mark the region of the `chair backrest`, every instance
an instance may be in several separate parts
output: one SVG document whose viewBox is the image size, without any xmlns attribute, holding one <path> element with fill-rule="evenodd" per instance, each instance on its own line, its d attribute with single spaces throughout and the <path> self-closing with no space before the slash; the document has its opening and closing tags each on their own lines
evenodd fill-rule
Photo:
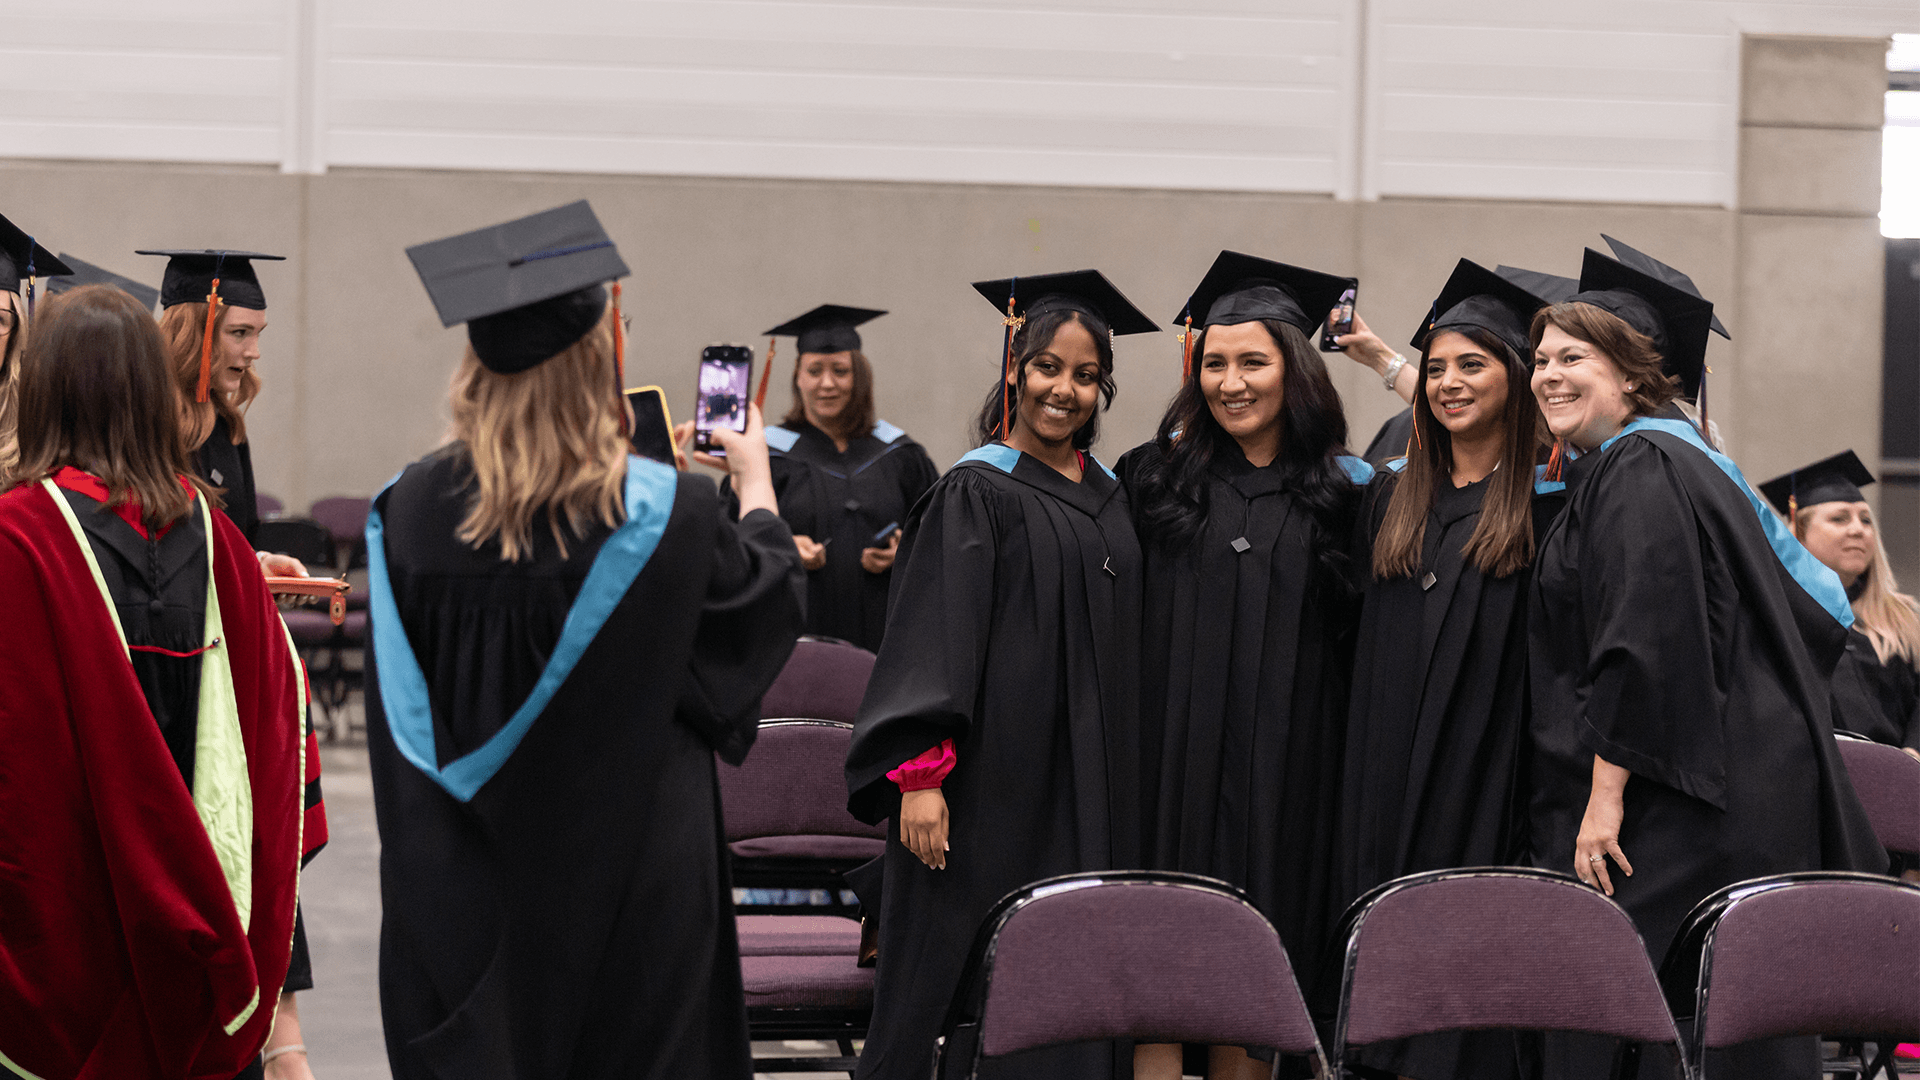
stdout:
<svg viewBox="0 0 1920 1080">
<path fill-rule="evenodd" d="M 1338 1064 L 1348 1047 L 1448 1030 L 1502 1028 L 1583 1032 L 1680 1048 L 1678 1033 L 1639 934 L 1628 915 L 1609 898 L 1569 876 L 1534 870 L 1489 868 L 1411 875 L 1377 888 L 1349 914 L 1333 1052 Z"/>
<path fill-rule="evenodd" d="M 1920 761 L 1898 748 L 1847 735 L 1837 735 L 1837 742 L 1851 782 L 1882 846 L 1897 852 L 1920 854 Z"/>
<path fill-rule="evenodd" d="M 1695 1012 L 1696 1046 L 1702 1051 L 1756 1039 L 1797 1035 L 1920 1040 L 1920 886 L 1873 874 L 1803 873 L 1747 881 L 1723 891 L 1701 955 Z"/>
<path fill-rule="evenodd" d="M 256 510 L 259 516 L 263 519 L 274 517 L 283 514 L 285 510 L 285 502 L 277 497 L 266 493 L 256 492 L 255 497 Z"/>
<path fill-rule="evenodd" d="M 1134 871 L 1070 876 L 1036 882 L 1003 899 L 983 925 L 948 1024 L 977 1023 L 978 1037 L 968 1049 L 990 1057 L 1067 1043 L 1123 1039 L 1249 1046 L 1320 1057 L 1320 1045 L 1283 945 L 1273 927 L 1243 895 L 1225 883 L 1193 875 Z"/>
<path fill-rule="evenodd" d="M 260 550 L 294 556 L 317 574 L 326 572 L 334 565 L 336 550 L 332 534 L 320 523 L 308 518 L 287 517 L 263 520 L 259 523 L 255 541 Z"/>
<path fill-rule="evenodd" d="M 728 842 L 778 836 L 848 836 L 886 839 L 886 830 L 860 821 L 848 813 L 844 766 L 852 732 L 851 724 L 816 720 L 774 720 L 762 722 L 755 744 L 742 766 L 721 765 L 717 773 Z"/>
<path fill-rule="evenodd" d="M 370 498 L 353 496 L 337 496 L 318 500 L 311 505 L 309 515 L 328 529 L 341 549 L 349 553 L 349 559 L 357 563 L 361 560 L 359 553 L 364 543 L 364 532 L 371 505 Z"/>
<path fill-rule="evenodd" d="M 801 638 L 781 672 L 762 699 L 761 716 L 768 718 L 797 718 L 827 720 L 848 724 L 854 723 L 875 661 L 874 654 L 844 641 Z"/>
</svg>

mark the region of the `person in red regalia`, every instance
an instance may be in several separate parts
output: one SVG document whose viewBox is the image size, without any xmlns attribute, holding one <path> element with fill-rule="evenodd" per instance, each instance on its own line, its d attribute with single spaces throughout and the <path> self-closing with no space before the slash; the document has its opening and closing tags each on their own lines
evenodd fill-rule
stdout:
<svg viewBox="0 0 1920 1080">
<path fill-rule="evenodd" d="M 219 1079 L 255 1074 L 289 962 L 303 835 L 303 676 L 251 548 L 194 477 L 180 439 L 181 405 L 154 320 L 128 295 L 89 285 L 44 303 L 19 374 L 19 459 L 0 498 L 0 831 L 0 1067 L 29 1077 Z"/>
</svg>

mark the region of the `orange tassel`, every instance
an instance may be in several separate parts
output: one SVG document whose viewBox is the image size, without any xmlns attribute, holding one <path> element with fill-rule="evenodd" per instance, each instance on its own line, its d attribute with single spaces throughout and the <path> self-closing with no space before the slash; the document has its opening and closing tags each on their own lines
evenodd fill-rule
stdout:
<svg viewBox="0 0 1920 1080">
<path fill-rule="evenodd" d="M 611 283 L 611 305 L 613 310 L 615 338 L 616 401 L 625 402 L 625 392 L 624 364 L 626 345 L 624 320 L 620 304 L 622 292 L 621 284 L 617 280 Z M 630 411 L 622 407 L 619 411 L 622 434 L 628 436 L 632 434 Z"/>
<path fill-rule="evenodd" d="M 1010 397 L 1013 390 L 1007 383 L 1013 371 L 1013 354 L 1012 339 L 1018 327 L 1023 324 L 1024 318 L 1015 316 L 1015 295 L 1010 292 L 1004 324 L 1005 328 L 1005 341 L 1002 378 L 1002 418 L 998 433 L 1003 441 L 1010 437 Z"/>
<path fill-rule="evenodd" d="M 1195 341 L 1192 325 L 1192 318 L 1190 312 L 1185 319 L 1185 330 L 1182 337 L 1183 367 L 1183 383 L 1192 379 L 1193 371 L 1193 352 Z"/>
<path fill-rule="evenodd" d="M 210 293 L 207 298 L 207 316 L 203 334 L 200 368 L 196 389 L 196 403 L 205 403 L 209 400 L 211 365 L 211 358 L 217 315 L 221 302 L 218 292 L 220 279 L 216 277 L 212 280 Z"/>
<path fill-rule="evenodd" d="M 1544 475 L 1544 480 L 1557 482 L 1562 479 L 1565 456 L 1565 441 L 1561 439 L 1556 439 Z"/>
<path fill-rule="evenodd" d="M 777 338 L 770 337 L 762 374 L 753 404 L 764 412 L 764 404 L 769 384 L 769 379 L 776 351 Z"/>
</svg>

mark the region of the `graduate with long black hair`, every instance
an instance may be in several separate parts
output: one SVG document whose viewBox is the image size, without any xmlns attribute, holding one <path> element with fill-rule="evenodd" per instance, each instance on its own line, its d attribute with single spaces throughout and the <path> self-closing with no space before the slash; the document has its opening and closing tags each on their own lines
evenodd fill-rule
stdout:
<svg viewBox="0 0 1920 1080">
<path fill-rule="evenodd" d="M 890 619 L 858 720 L 846 768 L 851 812 L 869 823 L 891 818 L 883 872 L 874 1014 L 857 1076 L 920 1080 L 927 1075 L 934 1043 L 980 922 L 1003 895 L 1034 880 L 1064 873 L 1140 866 L 1137 701 L 1140 557 L 1124 492 L 1112 474 L 1088 452 L 1115 389 L 1111 335 L 1152 332 L 1155 325 L 1098 273 L 1091 270 L 979 283 L 974 287 L 1010 320 L 1005 365 L 976 424 L 980 444 L 937 482 L 908 518 L 895 571 Z M 1113 1068 L 1111 1048 L 1101 1044 L 1022 1054 L 987 1069 L 994 1076 L 1107 1077 Z"/>
<path fill-rule="evenodd" d="M 1278 930 L 1297 971 L 1316 971 L 1331 915 L 1334 807 L 1343 742 L 1356 596 L 1348 546 L 1368 465 L 1344 454 L 1347 429 L 1340 399 L 1310 338 L 1352 280 L 1228 251 L 1221 253 L 1177 320 L 1192 333 L 1189 369 L 1153 440 L 1127 453 L 1120 465 L 1146 558 L 1142 672 L 1142 794 L 1150 807 L 1148 865 L 1215 876 L 1243 888 Z M 1136 1075 L 1178 1077 L 1179 1048 L 1160 1044 L 1136 1049 Z M 1210 1068 L 1215 1077 L 1264 1075 L 1267 1068 L 1236 1047 L 1217 1047 Z"/>
<path fill-rule="evenodd" d="M 1636 252 L 1633 266 L 1588 249 L 1578 294 L 1535 315 L 1533 392 L 1566 463 L 1567 507 L 1539 541 L 1530 618 L 1532 690 L 1532 855 L 1534 866 L 1575 873 L 1625 906 L 1658 963 L 1690 908 L 1714 890 L 1756 876 L 1820 869 L 1884 872 L 1888 865 L 1848 779 L 1833 739 L 1828 681 L 1854 618 L 1837 576 L 1813 559 L 1751 491 L 1732 461 L 1714 451 L 1672 404 L 1682 392 L 1700 397 L 1712 307 L 1683 275 Z M 1810 1039 L 1726 1050 L 1716 1076 L 1816 1076 L 1819 1059 Z M 1612 1050 L 1569 1037 L 1550 1041 L 1550 1058 L 1574 1074 L 1605 1074 Z"/>
<path fill-rule="evenodd" d="M 1535 539 L 1562 505 L 1559 491 L 1536 492 L 1535 464 L 1543 442 L 1531 389 L 1529 322 L 1546 301 L 1462 258 L 1412 341 L 1422 356 L 1407 453 L 1380 471 L 1369 488 L 1357 556 L 1369 574 L 1358 638 L 1340 801 L 1340 841 L 1335 849 L 1337 894 L 1342 907 L 1377 885 L 1405 874 L 1458 867 L 1525 864 L 1527 792 L 1520 767 L 1528 709 L 1526 615 Z M 1511 1035 L 1497 1033 L 1453 1033 L 1367 1048 L 1362 1060 L 1396 1075 L 1437 1080 L 1516 1076 L 1517 1068 Z M 1386 347 L 1376 340 L 1352 342 L 1350 350 L 1377 352 Z"/>
</svg>

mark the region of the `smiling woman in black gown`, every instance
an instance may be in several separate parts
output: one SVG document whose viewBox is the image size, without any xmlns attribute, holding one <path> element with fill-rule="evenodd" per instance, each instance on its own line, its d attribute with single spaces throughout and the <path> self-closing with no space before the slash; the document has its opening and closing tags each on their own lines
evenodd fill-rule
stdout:
<svg viewBox="0 0 1920 1080">
<path fill-rule="evenodd" d="M 1111 473 L 1087 453 L 1114 388 L 1110 333 L 1150 332 L 1156 327 L 1094 270 L 977 284 L 983 295 L 1024 322 L 1009 344 L 1010 370 L 988 398 L 979 422 L 980 447 L 957 462 L 909 517 L 901 547 L 891 618 L 860 713 L 846 768 L 852 813 L 869 823 L 892 818 L 884 862 L 874 1014 L 858 1077 L 925 1078 L 936 1038 L 980 921 L 1003 894 L 1057 873 L 1138 867 L 1137 696 L 1140 560 L 1125 495 Z M 994 1076 L 1108 1077 L 1111 1049 L 1100 1044 L 1018 1056 L 985 1070 Z"/>
<path fill-rule="evenodd" d="M 1330 918 L 1334 799 L 1342 750 L 1356 598 L 1347 550 L 1368 465 L 1343 454 L 1347 428 L 1339 397 L 1309 337 L 1353 280 L 1223 251 L 1176 322 L 1199 330 L 1192 368 L 1152 441 L 1127 453 L 1119 467 L 1136 515 L 1146 562 L 1142 671 L 1143 793 L 1151 807 L 1149 866 L 1214 876 L 1243 888 L 1277 928 L 1297 972 L 1315 971 Z M 1216 1047 L 1209 1070 L 1214 1077 L 1266 1075 L 1267 1067 L 1238 1048 Z M 1136 1075 L 1178 1077 L 1178 1050 L 1162 1044 L 1136 1050 Z"/>
</svg>

